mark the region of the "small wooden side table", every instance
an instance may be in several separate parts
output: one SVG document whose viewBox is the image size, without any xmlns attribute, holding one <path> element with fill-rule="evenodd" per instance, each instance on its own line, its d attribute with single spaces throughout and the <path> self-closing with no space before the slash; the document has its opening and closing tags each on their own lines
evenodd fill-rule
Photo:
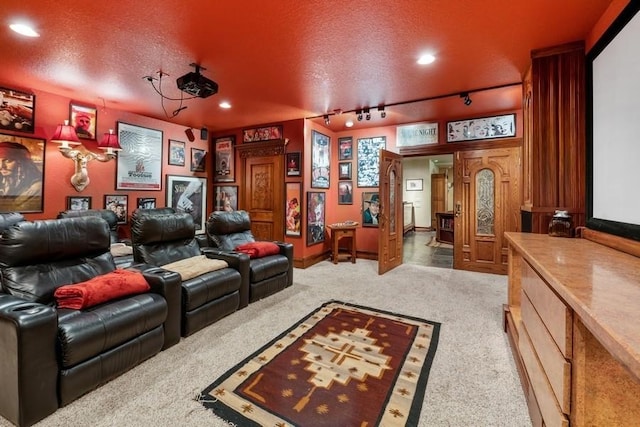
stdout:
<svg viewBox="0 0 640 427">
<path fill-rule="evenodd" d="M 327 225 L 327 228 L 331 230 L 332 250 L 331 258 L 334 264 L 337 264 L 340 259 L 349 259 L 350 257 L 352 263 L 356 263 L 356 230 L 359 223 L 356 222 L 352 223 L 339 223 Z M 348 238 L 349 243 L 349 247 L 347 251 L 340 252 L 339 243 L 342 238 Z"/>
</svg>

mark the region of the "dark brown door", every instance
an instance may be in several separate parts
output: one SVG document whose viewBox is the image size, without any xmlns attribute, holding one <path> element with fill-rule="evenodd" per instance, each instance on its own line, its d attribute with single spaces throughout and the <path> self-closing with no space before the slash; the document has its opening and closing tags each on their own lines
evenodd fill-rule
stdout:
<svg viewBox="0 0 640 427">
<path fill-rule="evenodd" d="M 431 228 L 435 230 L 437 223 L 436 213 L 446 212 L 446 201 L 447 193 L 446 189 L 447 181 L 445 174 L 431 174 Z"/>
<path fill-rule="evenodd" d="M 276 144 L 263 144 L 257 143 L 245 148 L 241 153 L 243 168 L 243 182 L 240 208 L 245 210 L 249 213 L 251 220 L 251 230 L 257 240 L 284 240 L 284 207 L 285 201 L 284 178 L 284 154 L 281 154 L 280 145 Z"/>
<path fill-rule="evenodd" d="M 520 172 L 520 147 L 457 152 L 455 156 L 454 210 L 455 214 L 454 231 L 455 250 L 454 255 L 454 268 L 488 273 L 507 274 L 507 244 L 503 236 L 504 231 L 517 231 L 519 227 L 519 210 L 521 199 Z"/>
<path fill-rule="evenodd" d="M 403 254 L 403 212 L 404 214 L 402 195 L 403 197 L 402 186 L 403 181 L 402 174 L 402 156 L 389 151 L 381 150 L 380 155 L 380 167 L 379 190 L 380 202 L 378 260 L 378 273 L 382 274 L 402 264 Z"/>
</svg>

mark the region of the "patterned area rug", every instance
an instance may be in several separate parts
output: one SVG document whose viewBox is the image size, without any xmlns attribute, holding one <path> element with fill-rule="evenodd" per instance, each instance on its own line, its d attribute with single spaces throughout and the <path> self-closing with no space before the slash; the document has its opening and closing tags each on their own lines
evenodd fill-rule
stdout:
<svg viewBox="0 0 640 427">
<path fill-rule="evenodd" d="M 329 301 L 230 370 L 203 391 L 200 397 L 201 402 L 221 418 L 232 424 L 246 426 L 357 426 L 362 427 L 385 426 L 415 426 L 419 417 L 432 361 L 437 347 L 440 327 L 439 323 L 334 301 Z"/>
</svg>

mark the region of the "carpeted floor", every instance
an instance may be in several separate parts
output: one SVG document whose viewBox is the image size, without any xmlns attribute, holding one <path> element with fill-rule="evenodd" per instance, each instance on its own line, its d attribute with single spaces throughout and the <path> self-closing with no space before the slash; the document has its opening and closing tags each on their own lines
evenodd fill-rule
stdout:
<svg viewBox="0 0 640 427">
<path fill-rule="evenodd" d="M 359 259 L 356 264 L 323 262 L 304 270 L 295 269 L 293 286 L 229 316 L 186 339 L 98 389 L 84 396 L 41 422 L 37 426 L 154 426 L 229 426 L 196 400 L 199 393 L 225 372 L 323 303 L 333 299 L 431 320 L 442 323 L 438 347 L 431 370 L 418 426 L 527 426 L 531 424 L 513 360 L 502 327 L 502 305 L 506 300 L 507 277 L 501 276 L 405 264 L 382 276 L 377 276 L 377 262 Z M 6 420 L 0 420 L 0 426 L 10 426 Z"/>
</svg>

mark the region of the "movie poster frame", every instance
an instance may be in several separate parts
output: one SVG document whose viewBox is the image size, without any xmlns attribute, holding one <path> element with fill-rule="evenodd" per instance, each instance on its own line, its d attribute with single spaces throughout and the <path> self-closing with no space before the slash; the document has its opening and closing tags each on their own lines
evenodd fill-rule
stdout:
<svg viewBox="0 0 640 427">
<path fill-rule="evenodd" d="M 162 166 L 163 144 L 163 131 L 122 122 L 118 122 L 118 139 L 122 149 L 118 154 L 116 168 L 116 190 L 129 190 L 152 191 L 162 190 Z M 145 174 L 143 177 L 135 175 Z"/>
</svg>

